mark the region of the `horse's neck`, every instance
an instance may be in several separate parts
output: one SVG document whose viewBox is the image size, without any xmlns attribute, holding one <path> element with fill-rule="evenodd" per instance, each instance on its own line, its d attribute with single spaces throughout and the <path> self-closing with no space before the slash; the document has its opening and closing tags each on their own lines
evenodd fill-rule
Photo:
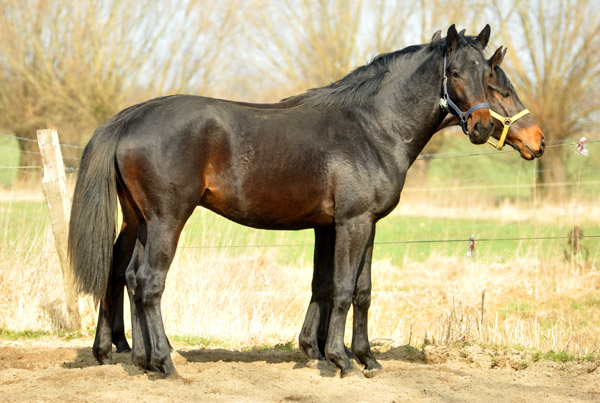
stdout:
<svg viewBox="0 0 600 403">
<path fill-rule="evenodd" d="M 441 92 L 442 78 L 441 72 L 442 66 L 440 56 L 429 55 L 429 57 L 419 59 L 402 71 L 393 72 L 394 76 L 389 77 L 387 85 L 381 89 L 377 102 L 378 113 L 385 126 L 383 129 L 395 136 L 404 144 L 403 148 L 405 155 L 399 157 L 407 158 L 411 165 L 440 126 L 446 114 L 439 106 L 439 100 Z M 408 70 L 409 74 L 402 74 Z"/>
</svg>

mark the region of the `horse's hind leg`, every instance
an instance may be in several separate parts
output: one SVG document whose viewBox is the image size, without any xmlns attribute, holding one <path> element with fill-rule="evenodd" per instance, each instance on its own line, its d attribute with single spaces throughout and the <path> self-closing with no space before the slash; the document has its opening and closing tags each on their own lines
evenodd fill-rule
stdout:
<svg viewBox="0 0 600 403">
<path fill-rule="evenodd" d="M 116 347 L 118 353 L 131 351 L 125 335 L 123 312 L 123 304 L 125 285 L 125 272 L 132 257 L 136 242 L 137 228 L 137 222 L 124 222 L 124 226 L 114 248 L 115 251 L 111 283 L 112 287 L 111 294 L 111 307 L 113 311 L 111 313 L 114 318 L 112 326 L 112 342 Z"/>
<path fill-rule="evenodd" d="M 145 344 L 149 353 L 148 369 L 156 369 L 168 376 L 176 374 L 170 355 L 171 349 L 164 330 L 160 305 L 168 270 L 174 257 L 179 236 L 185 222 L 193 210 L 192 208 L 180 217 L 169 216 L 153 217 L 147 221 L 147 239 L 141 264 L 135 275 L 135 288 L 132 292 L 140 322 Z"/>
<path fill-rule="evenodd" d="M 142 261 L 147 237 L 146 222 L 140 222 L 138 226 L 137 237 L 130 262 L 125 271 L 125 275 L 127 286 L 127 290 L 130 302 L 133 346 L 132 353 L 132 362 L 140 368 L 158 373 L 159 369 L 150 364 L 150 354 L 151 350 L 145 315 L 136 302 L 135 291 L 137 287 L 137 273 Z"/>
<path fill-rule="evenodd" d="M 125 280 L 125 269 L 130 261 L 136 240 L 137 224 L 134 217 L 128 212 L 127 204 L 122 201 L 124 219 L 119 236 L 113 248 L 113 261 L 105 295 L 101 302 L 99 311 L 96 335 L 92 351 L 94 355 L 101 364 L 112 364 L 111 354 L 112 344 L 116 344 L 117 352 L 130 351 L 124 332 L 123 317 L 123 299 Z"/>
<path fill-rule="evenodd" d="M 333 227 L 323 228 L 315 229 L 314 269 L 312 283 L 312 295 L 305 319 L 299 338 L 299 343 L 309 358 L 309 366 L 316 366 L 316 360 L 324 360 L 324 352 L 331 311 L 333 282 L 333 258 L 335 242 L 335 231 Z"/>
</svg>

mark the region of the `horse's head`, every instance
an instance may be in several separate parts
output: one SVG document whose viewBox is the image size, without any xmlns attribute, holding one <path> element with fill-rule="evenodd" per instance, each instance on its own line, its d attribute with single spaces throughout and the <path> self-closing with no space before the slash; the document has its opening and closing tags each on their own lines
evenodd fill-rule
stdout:
<svg viewBox="0 0 600 403">
<path fill-rule="evenodd" d="M 506 52 L 501 46 L 488 61 L 491 68 L 491 75 L 487 85 L 487 98 L 492 116 L 498 120 L 492 136 L 498 140 L 497 144 L 490 143 L 501 150 L 505 143 L 517 150 L 523 159 L 530 160 L 542 156 L 545 146 L 545 140 L 543 132 L 521 102 L 509 79 L 500 66 Z"/>
<path fill-rule="evenodd" d="M 468 134 L 471 142 L 475 144 L 481 144 L 486 142 L 492 134 L 495 125 L 489 111 L 489 107 L 487 103 L 486 92 L 487 83 L 490 78 L 491 70 L 490 65 L 483 55 L 483 50 L 488 43 L 491 29 L 488 24 L 474 40 L 459 34 L 453 24 L 448 30 L 446 38 L 446 46 L 443 97 L 442 103 L 446 102 L 451 113 L 457 116 L 464 132 Z"/>
</svg>

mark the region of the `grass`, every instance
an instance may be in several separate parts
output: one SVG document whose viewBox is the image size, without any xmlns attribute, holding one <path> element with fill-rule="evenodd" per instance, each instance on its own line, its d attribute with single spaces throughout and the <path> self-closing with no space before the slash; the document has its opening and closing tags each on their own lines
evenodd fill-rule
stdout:
<svg viewBox="0 0 600 403">
<path fill-rule="evenodd" d="M 18 148 L 18 143 L 16 139 L 4 135 L 0 135 L 0 167 L 5 167 L 0 170 L 0 187 L 5 187 L 7 188 L 11 186 L 16 176 L 18 171 L 15 167 L 19 166 L 20 160 L 20 154 L 17 152 Z"/>
<path fill-rule="evenodd" d="M 418 261 L 423 262 L 433 254 L 449 256 L 464 256 L 468 248 L 468 239 L 473 233 L 476 239 L 487 239 L 476 243 L 476 258 L 494 259 L 501 262 L 534 254 L 539 249 L 548 257 L 559 259 L 564 258 L 565 250 L 569 249 L 567 239 L 531 240 L 517 238 L 550 237 L 566 237 L 574 224 L 568 218 L 546 221 L 533 226 L 522 221 L 503 222 L 496 219 L 483 219 L 455 217 L 408 216 L 395 214 L 382 220 L 377 226 L 375 258 L 379 260 L 390 260 L 393 265 L 401 267 L 406 256 Z M 273 257 L 279 264 L 300 266 L 309 264 L 312 260 L 314 237 L 312 230 L 296 231 L 264 231 L 241 226 L 199 207 L 186 224 L 180 243 L 180 251 L 200 249 L 207 253 L 222 253 L 237 257 L 262 251 Z M 0 241 L 9 247 L 18 243 L 26 250 L 33 247 L 43 234 L 48 222 L 46 202 L 20 201 L 0 201 L 0 224 L 4 229 L 5 236 Z M 586 235 L 600 235 L 600 221 L 584 221 L 579 223 Z M 582 241 L 588 251 L 589 259 L 594 259 L 598 252 L 597 243 L 591 239 Z M 516 239 L 506 241 L 493 239 Z"/>
<path fill-rule="evenodd" d="M 533 196 L 530 184 L 534 183 L 534 173 L 537 168 L 535 163 L 522 160 L 516 152 L 494 154 L 461 158 L 435 159 L 430 161 L 426 187 L 431 191 L 444 194 L 459 192 L 463 195 L 463 199 L 470 194 L 483 193 L 488 197 L 500 200 L 507 198 L 513 200 L 531 200 Z M 564 156 L 564 160 L 567 179 L 570 184 L 570 190 L 580 200 L 594 200 L 600 196 L 600 187 L 596 184 L 598 180 L 597 173 L 600 163 L 600 143 L 590 143 L 588 147 L 590 152 L 587 157 L 576 154 L 574 146 L 567 147 Z M 483 153 L 494 151 L 488 147 L 475 147 L 459 135 L 452 134 L 444 137 L 444 142 L 440 154 L 462 154 Z M 571 139 L 575 143 L 580 139 Z"/>
<path fill-rule="evenodd" d="M 168 337 L 170 340 L 175 342 L 184 344 L 188 346 L 213 346 L 226 348 L 230 347 L 230 345 L 220 340 L 198 336 L 192 335 L 173 335 Z"/>
<path fill-rule="evenodd" d="M 575 361 L 595 361 L 600 360 L 600 355 L 596 354 L 592 354 L 581 357 L 576 357 L 575 355 L 564 352 L 556 352 L 551 350 L 547 352 L 535 351 L 532 353 L 531 358 L 533 362 L 537 362 L 543 360 L 545 360 L 563 363 Z"/>
</svg>

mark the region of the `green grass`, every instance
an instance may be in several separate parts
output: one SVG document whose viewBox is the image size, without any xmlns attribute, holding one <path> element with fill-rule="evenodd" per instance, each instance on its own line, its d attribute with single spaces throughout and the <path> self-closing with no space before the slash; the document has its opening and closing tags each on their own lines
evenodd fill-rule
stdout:
<svg viewBox="0 0 600 403">
<path fill-rule="evenodd" d="M 40 238 L 49 222 L 48 210 L 46 202 L 41 201 L 0 201 L 0 245 L 3 245 L 14 251 L 27 249 L 35 244 L 41 247 Z"/>
<path fill-rule="evenodd" d="M 567 236 L 571 226 L 558 222 L 551 222 L 534 226 L 528 223 L 508 222 L 487 219 L 441 218 L 393 215 L 382 220 L 377 227 L 374 254 L 375 260 L 389 259 L 393 265 L 401 266 L 406 257 L 422 262 L 432 254 L 461 257 L 467 253 L 469 235 L 475 234 L 476 239 L 495 239 Z M 251 254 L 270 254 L 279 264 L 294 265 L 311 265 L 313 251 L 314 235 L 312 230 L 294 231 L 270 231 L 253 229 L 239 225 L 204 209 L 198 208 L 186 225 L 180 247 L 184 250 L 199 250 L 203 253 L 225 253 L 230 256 L 241 256 Z M 46 204 L 42 202 L 2 201 L 0 205 L 0 224 L 4 230 L 0 242 L 12 249 L 18 244 L 20 249 L 26 248 L 34 243 L 38 244 L 43 231 L 48 222 Z M 476 258 L 496 260 L 503 263 L 519 257 L 535 254 L 551 259 L 562 259 L 567 243 L 566 239 L 550 240 L 524 240 L 486 241 L 476 242 Z M 600 223 L 590 222 L 581 225 L 586 235 L 600 235 Z M 597 242 L 583 239 L 583 245 L 589 249 L 591 257 L 596 254 Z M 427 241 L 450 241 L 446 242 L 431 242 Z"/>
<path fill-rule="evenodd" d="M 0 328 L 0 339 L 9 340 L 34 340 L 50 336 L 58 337 L 68 341 L 70 340 L 89 337 L 95 333 L 95 329 L 88 329 L 85 331 L 68 332 L 63 330 L 46 331 L 48 330 L 31 330 L 17 331 Z"/>
<path fill-rule="evenodd" d="M 532 355 L 532 361 L 537 362 L 543 360 L 552 361 L 562 363 L 571 362 L 592 361 L 596 361 L 600 359 L 599 355 L 592 354 L 582 357 L 578 357 L 572 354 L 564 352 L 555 352 L 551 350 L 548 352 L 534 351 Z"/>
<path fill-rule="evenodd" d="M 513 200 L 530 200 L 532 196 L 532 189 L 530 185 L 534 183 L 534 173 L 537 167 L 535 163 L 521 159 L 518 153 L 509 147 L 504 149 L 512 152 L 495 154 L 490 146 L 476 146 L 470 143 L 460 134 L 446 135 L 440 154 L 464 154 L 491 153 L 490 154 L 457 158 L 446 158 L 430 160 L 427 187 L 436 188 L 444 188 L 450 186 L 469 187 L 463 191 L 468 209 L 469 194 L 478 193 L 501 200 L 507 198 Z M 582 156 L 574 152 L 575 147 L 571 145 L 565 147 L 563 160 L 565 164 L 567 182 L 571 182 L 569 190 L 577 199 L 588 200 L 600 197 L 600 186 L 585 182 L 598 182 L 597 172 L 600 167 L 600 143 L 589 143 L 589 156 Z M 577 142 L 578 138 L 571 141 Z"/>
<path fill-rule="evenodd" d="M 0 168 L 0 187 L 10 187 L 12 184 L 17 174 L 17 169 L 11 167 L 19 166 L 20 160 L 20 155 L 18 151 L 18 143 L 16 139 L 5 136 L 0 136 Z"/>
<path fill-rule="evenodd" d="M 600 309 L 600 295 L 589 295 L 582 299 L 583 300 L 578 300 L 571 302 L 570 306 L 572 310 L 581 310 L 586 311 L 590 309 Z"/>
<path fill-rule="evenodd" d="M 536 227 L 515 222 L 503 223 L 496 220 L 478 220 L 474 219 L 390 216 L 381 221 L 377 227 L 374 255 L 375 260 L 388 259 L 395 265 L 400 266 L 406 256 L 419 261 L 425 261 L 432 253 L 448 256 L 464 256 L 467 252 L 469 236 L 474 233 L 477 239 L 483 239 L 567 236 L 570 229 L 566 224 L 556 223 L 541 224 Z M 183 247 L 222 246 L 222 248 L 210 248 L 205 250 L 221 251 L 227 249 L 227 253 L 238 255 L 268 251 L 282 264 L 297 264 L 303 262 L 310 262 L 312 258 L 314 237 L 313 231 L 271 231 L 257 230 L 240 226 L 212 213 L 198 210 L 188 222 L 185 229 Z M 488 241 L 476 243 L 476 257 L 507 261 L 541 251 L 543 256 L 550 258 L 562 258 L 567 241 L 566 239 L 535 241 L 529 240 L 517 241 Z M 583 228 L 585 235 L 600 234 L 600 223 L 589 223 Z M 584 245 L 589 245 L 591 254 L 595 242 L 584 240 Z M 432 240 L 437 241 L 449 240 L 454 242 L 424 242 Z M 402 243 L 406 241 L 417 241 L 414 243 Z"/>
<path fill-rule="evenodd" d="M 228 348 L 230 347 L 230 345 L 222 341 L 216 339 L 197 336 L 191 335 L 177 335 L 171 336 L 170 334 L 169 339 L 175 342 L 182 343 L 188 346 L 212 346 Z M 132 335 L 127 335 L 130 337 Z"/>
</svg>

